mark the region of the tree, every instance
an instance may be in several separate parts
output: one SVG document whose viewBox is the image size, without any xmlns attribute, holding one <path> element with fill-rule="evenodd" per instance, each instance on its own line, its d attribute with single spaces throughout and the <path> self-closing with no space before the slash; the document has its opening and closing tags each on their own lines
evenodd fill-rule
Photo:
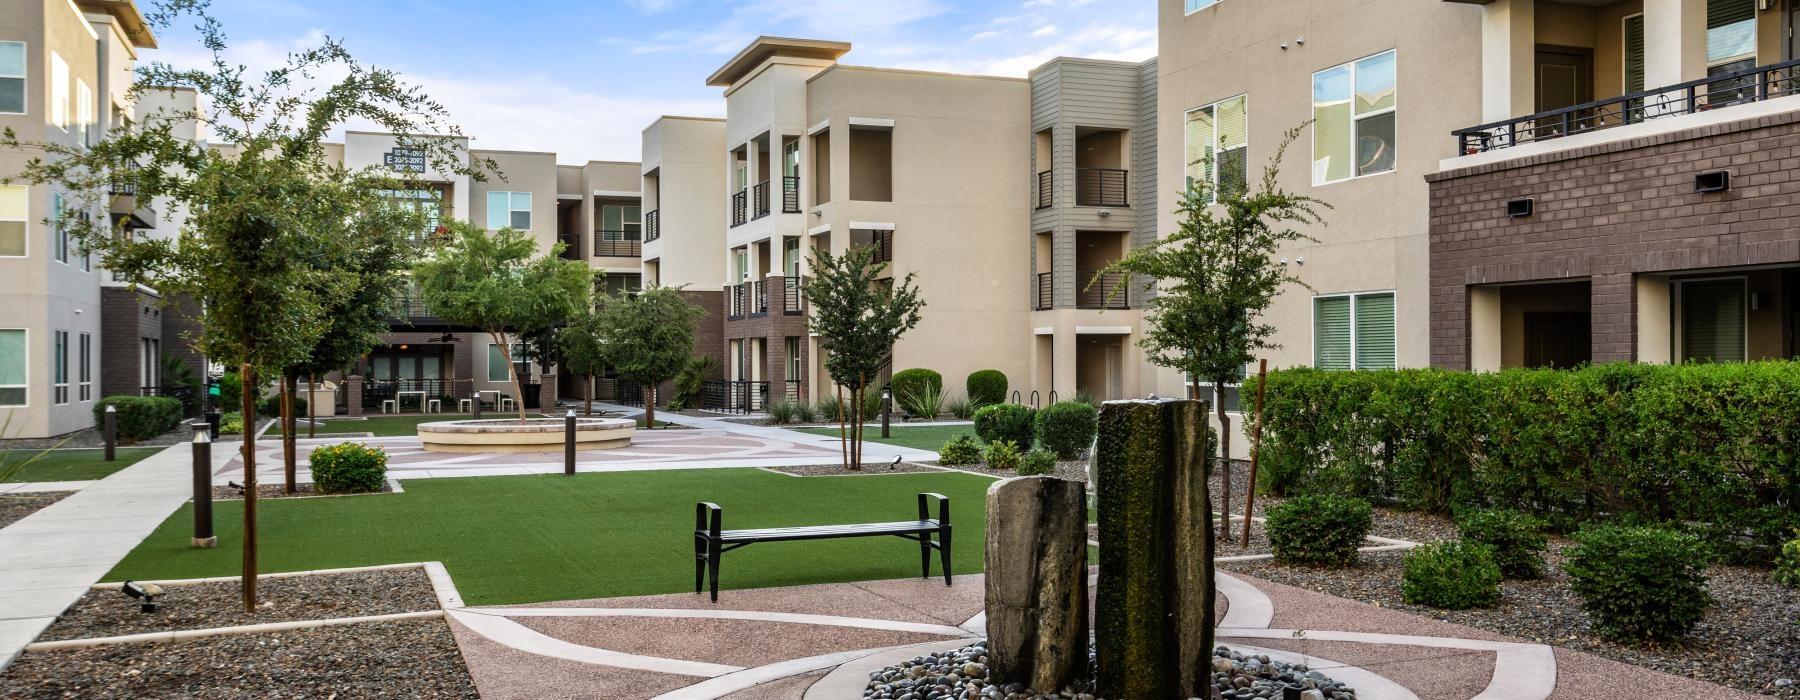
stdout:
<svg viewBox="0 0 1800 700">
<path fill-rule="evenodd" d="M 521 424 L 527 419 L 511 333 L 547 327 L 579 314 L 589 302 L 594 274 L 583 261 L 561 259 L 561 242 L 536 258 L 537 242 L 528 233 L 509 228 L 492 232 L 463 220 L 449 222 L 448 240 L 413 267 L 413 276 L 427 310 L 446 321 L 483 330 L 500 350 L 507 365 Z"/>
<path fill-rule="evenodd" d="M 879 277 L 888 265 L 874 262 L 876 246 L 853 246 L 839 257 L 826 250 L 817 250 L 812 257 L 813 276 L 806 278 L 803 289 L 811 309 L 810 331 L 818 336 L 826 352 L 825 365 L 835 384 L 847 389 L 851 396 L 850 409 L 857 414 L 854 423 L 845 428 L 844 401 L 839 401 L 840 438 L 843 445 L 845 467 L 860 471 L 863 425 L 861 410 L 868 388 L 891 362 L 894 343 L 919 323 L 924 302 L 914 284 L 915 275 L 909 273 L 895 285 L 893 279 Z"/>
<path fill-rule="evenodd" d="M 599 313 L 590 306 L 571 318 L 557 333 L 556 343 L 561 351 L 561 366 L 565 372 L 582 377 L 583 385 L 584 413 L 592 415 L 592 384 L 594 376 L 604 372 L 607 364 Z"/>
<path fill-rule="evenodd" d="M 680 294 L 680 288 L 651 285 L 635 295 L 601 295 L 598 301 L 595 324 L 605 363 L 614 366 L 620 375 L 640 382 L 645 388 L 645 427 L 653 429 L 656 425 L 654 415 L 658 385 L 680 375 L 693 357 L 696 325 L 705 314 L 703 309 L 686 301 Z"/>
<path fill-rule="evenodd" d="M 1318 212 L 1329 205 L 1314 198 L 1285 191 L 1277 183 L 1280 161 L 1305 125 L 1288 131 L 1255 189 L 1219 188 L 1197 177 L 1182 196 L 1177 210 L 1180 230 L 1111 264 L 1105 272 L 1134 274 L 1152 278 L 1161 285 L 1148 306 L 1149 327 L 1139 342 L 1153 364 L 1180 370 L 1188 376 L 1197 397 L 1203 380 L 1213 385 L 1220 440 L 1219 462 L 1224 492 L 1219 497 L 1222 537 L 1230 532 L 1230 422 L 1224 407 L 1225 386 L 1239 380 L 1258 351 L 1279 347 L 1270 341 L 1274 328 L 1260 319 L 1282 288 L 1289 283 L 1306 286 L 1276 259 L 1283 245 L 1315 240 L 1292 227 L 1324 224 Z"/>
<path fill-rule="evenodd" d="M 344 294 L 350 278 L 306 264 L 304 259 L 319 246 L 317 219 L 343 213 L 335 194 L 357 190 L 398 188 L 394 174 L 371 169 L 351 170 L 329 164 L 321 139 L 353 119 L 396 134 L 440 134 L 400 137 L 400 146 L 422 154 L 437 171 L 482 179 L 483 161 L 468 162 L 458 129 L 448 123 L 446 110 L 391 71 L 362 65 L 336 40 L 289 54 L 284 64 L 259 75 L 226 59 L 227 37 L 202 0 L 170 0 L 150 17 L 153 25 L 164 28 L 179 17 L 192 15 L 211 64 L 191 70 L 154 62 L 136 68 L 130 99 L 151 90 L 189 89 L 197 92 L 199 108 L 149 115 L 140 122 L 116 124 L 97 144 L 26 143 L 9 129 L 0 136 L 0 147 L 42 153 L 29 160 L 20 178 L 35 184 L 49 183 L 73 194 L 78 205 L 63 218 L 72 236 L 121 279 L 199 302 L 204 309 L 196 345 L 209 358 L 238 366 L 243 378 L 240 405 L 246 420 L 255 417 L 256 371 L 279 372 L 301 361 L 326 331 L 330 300 Z M 130 177 L 137 197 L 189 214 L 177 235 L 143 240 L 112 228 L 104 216 L 89 220 L 72 214 L 98 210 L 114 176 Z M 242 585 L 245 610 L 256 609 L 256 475 L 254 430 L 246 430 L 243 455 L 245 487 Z M 208 125 L 213 142 L 232 144 L 220 149 L 179 135 L 195 121 Z"/>
</svg>

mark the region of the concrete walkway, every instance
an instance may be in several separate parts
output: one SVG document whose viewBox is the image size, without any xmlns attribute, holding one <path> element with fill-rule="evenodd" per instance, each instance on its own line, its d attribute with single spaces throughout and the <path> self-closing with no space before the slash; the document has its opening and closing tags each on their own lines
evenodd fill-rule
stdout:
<svg viewBox="0 0 1800 700">
<path fill-rule="evenodd" d="M 177 444 L 88 486 L 54 504 L 0 530 L 0 671 L 4 668 L 66 608 L 75 601 L 191 497 L 191 446 Z M 231 457 L 237 442 L 214 445 L 215 466 Z"/>
</svg>

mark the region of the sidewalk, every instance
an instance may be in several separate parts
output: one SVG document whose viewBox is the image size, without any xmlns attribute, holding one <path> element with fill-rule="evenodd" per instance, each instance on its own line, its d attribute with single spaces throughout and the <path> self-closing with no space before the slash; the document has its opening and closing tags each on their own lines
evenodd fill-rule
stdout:
<svg viewBox="0 0 1800 700">
<path fill-rule="evenodd" d="M 0 671 L 7 667 L 22 649 L 184 503 L 191 498 L 191 446 L 183 442 L 87 486 L 73 495 L 0 530 Z M 213 455 L 215 467 L 234 455 L 237 443 L 216 444 Z"/>
</svg>

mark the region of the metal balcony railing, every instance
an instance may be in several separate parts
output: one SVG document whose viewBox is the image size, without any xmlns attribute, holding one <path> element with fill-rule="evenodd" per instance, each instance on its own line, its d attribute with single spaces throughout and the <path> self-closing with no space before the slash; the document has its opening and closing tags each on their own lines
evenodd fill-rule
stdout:
<svg viewBox="0 0 1800 700">
<path fill-rule="evenodd" d="M 1037 174 L 1037 209 L 1051 208 L 1054 202 L 1054 171 L 1042 171 Z"/>
<path fill-rule="evenodd" d="M 753 218 L 759 219 L 768 216 L 771 212 L 770 187 L 771 183 L 767 180 L 753 186 Z"/>
<path fill-rule="evenodd" d="M 1046 310 L 1054 308 L 1054 274 L 1049 272 L 1037 274 L 1036 281 L 1034 309 L 1039 310 Z"/>
<path fill-rule="evenodd" d="M 765 280 L 757 280 L 750 283 L 750 300 L 749 317 L 760 317 L 767 316 L 769 311 L 768 298 Z"/>
<path fill-rule="evenodd" d="M 657 241 L 660 237 L 660 210 L 654 210 L 644 214 L 644 234 L 643 241 L 648 242 Z"/>
<path fill-rule="evenodd" d="M 748 202 L 749 192 L 746 188 L 732 195 L 731 206 L 731 227 L 743 226 L 748 220 Z"/>
<path fill-rule="evenodd" d="M 782 199 L 783 203 L 782 213 L 793 214 L 801 213 L 800 198 L 800 176 L 784 176 L 783 181 Z"/>
<path fill-rule="evenodd" d="M 641 232 L 636 231 L 596 231 L 594 235 L 594 247 L 593 256 L 598 257 L 639 257 L 642 252 Z"/>
<path fill-rule="evenodd" d="M 1123 207 L 1129 206 L 1128 191 L 1129 171 L 1121 169 L 1081 168 L 1076 171 L 1077 179 L 1076 205 L 1083 206 Z"/>
<path fill-rule="evenodd" d="M 794 380 L 790 379 L 783 382 L 783 399 L 787 401 L 796 403 L 803 402 L 807 400 L 802 380 Z"/>
<path fill-rule="evenodd" d="M 708 380 L 703 383 L 702 401 L 701 410 L 729 413 L 750 413 L 764 410 L 767 405 L 770 387 L 768 381 L 726 380 Z"/>
<path fill-rule="evenodd" d="M 893 259 L 893 230 L 874 231 L 871 243 L 875 250 L 871 263 L 891 263 Z"/>
<path fill-rule="evenodd" d="M 135 196 L 137 187 L 137 171 L 139 167 L 136 161 L 126 163 L 124 168 L 113 173 L 110 179 L 109 194 L 116 196 Z"/>
<path fill-rule="evenodd" d="M 1077 309 L 1126 309 L 1130 307 L 1129 275 L 1122 273 L 1112 273 L 1096 271 L 1077 271 Z"/>
<path fill-rule="evenodd" d="M 803 293 L 804 279 L 799 276 L 783 277 L 783 315 L 799 315 L 804 313 Z"/>
<path fill-rule="evenodd" d="M 1700 112 L 1796 94 L 1800 94 L 1800 60 L 1792 60 L 1542 112 L 1453 131 L 1461 154 L 1470 155 L 1636 123 L 1663 117 Z"/>
<path fill-rule="evenodd" d="M 396 295 L 393 308 L 393 319 L 402 321 L 421 320 L 438 320 L 428 309 L 422 299 L 415 294 L 401 293 Z"/>
</svg>

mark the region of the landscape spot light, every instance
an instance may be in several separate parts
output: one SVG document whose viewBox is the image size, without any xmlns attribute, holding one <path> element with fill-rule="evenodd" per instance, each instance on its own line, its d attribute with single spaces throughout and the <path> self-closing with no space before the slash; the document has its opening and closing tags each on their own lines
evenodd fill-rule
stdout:
<svg viewBox="0 0 1800 700">
<path fill-rule="evenodd" d="M 158 605 L 153 598 L 163 594 L 163 590 L 157 585 L 153 583 L 139 583 L 127 580 L 121 587 L 122 592 L 129 597 L 140 601 L 140 611 L 144 613 L 155 613 L 158 609 Z"/>
<path fill-rule="evenodd" d="M 897 467 L 901 464 L 902 460 L 902 456 L 896 455 L 890 465 L 890 470 L 897 470 Z"/>
</svg>

